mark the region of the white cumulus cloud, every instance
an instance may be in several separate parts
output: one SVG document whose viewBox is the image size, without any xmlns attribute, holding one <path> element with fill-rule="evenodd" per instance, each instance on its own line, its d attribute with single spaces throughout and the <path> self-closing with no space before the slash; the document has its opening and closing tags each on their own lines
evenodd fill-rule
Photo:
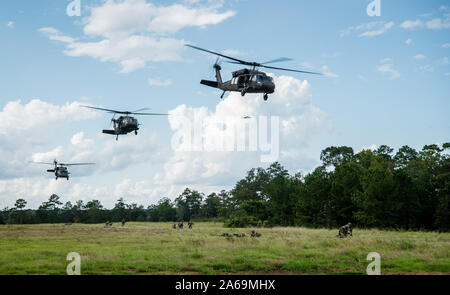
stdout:
<svg viewBox="0 0 450 295">
<path fill-rule="evenodd" d="M 128 73 L 144 67 L 150 62 L 179 61 L 186 42 L 182 39 L 172 38 L 169 35 L 188 27 L 204 28 L 209 25 L 215 25 L 235 15 L 234 11 L 220 11 L 220 5 L 207 4 L 191 6 L 187 4 L 174 4 L 166 6 L 153 4 L 144 0 L 126 0 L 122 1 L 108 0 L 97 6 L 89 8 L 90 15 L 83 19 L 83 31 L 85 36 L 92 41 L 80 41 L 64 34 L 52 27 L 41 28 L 40 31 L 52 40 L 61 42 L 65 44 L 64 54 L 71 56 L 87 56 L 105 62 L 114 62 L 120 65 L 122 73 Z"/>
<path fill-rule="evenodd" d="M 283 76 L 278 77 L 274 76 L 276 87 L 276 92 L 270 96 L 267 102 L 263 100 L 261 95 L 247 94 L 244 98 L 238 93 L 231 93 L 212 110 L 205 107 L 196 108 L 185 105 L 181 105 L 170 111 L 169 122 L 179 145 L 173 155 L 165 165 L 164 172 L 157 174 L 154 179 L 156 185 L 183 185 L 200 184 L 213 186 L 234 182 L 250 168 L 267 165 L 262 162 L 262 157 L 270 153 L 268 147 L 264 152 L 261 146 L 261 132 L 268 135 L 268 143 L 276 137 L 272 132 L 272 117 L 278 117 L 279 155 L 273 161 L 279 161 L 295 167 L 309 169 L 316 164 L 314 160 L 305 155 L 304 151 L 308 146 L 310 140 L 317 134 L 329 132 L 332 128 L 331 123 L 326 113 L 313 105 L 310 84 L 306 81 L 301 81 L 291 77 Z M 255 137 L 251 137 L 251 126 L 256 126 Z M 261 116 L 267 116 L 267 124 L 261 124 Z M 243 125 L 247 129 L 241 129 Z"/>
</svg>

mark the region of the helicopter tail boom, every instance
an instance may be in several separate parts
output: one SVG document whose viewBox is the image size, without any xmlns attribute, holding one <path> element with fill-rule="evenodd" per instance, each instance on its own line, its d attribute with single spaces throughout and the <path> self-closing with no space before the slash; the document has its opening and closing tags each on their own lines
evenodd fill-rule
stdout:
<svg viewBox="0 0 450 295">
<path fill-rule="evenodd" d="M 201 80 L 201 82 L 200 83 L 207 86 L 215 88 L 219 88 L 219 83 L 217 81 Z"/>
<path fill-rule="evenodd" d="M 113 130 L 103 130 L 102 132 L 106 134 L 115 135 L 116 135 L 116 132 Z"/>
</svg>

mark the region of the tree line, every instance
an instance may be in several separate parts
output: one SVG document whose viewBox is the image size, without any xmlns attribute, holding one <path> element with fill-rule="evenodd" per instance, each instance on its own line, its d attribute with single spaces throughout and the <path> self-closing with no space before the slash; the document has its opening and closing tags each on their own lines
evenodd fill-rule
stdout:
<svg viewBox="0 0 450 295">
<path fill-rule="evenodd" d="M 99 223 L 107 221 L 117 222 L 124 219 L 128 221 L 175 221 L 214 220 L 222 221 L 229 227 L 266 226 L 298 226 L 334 228 L 350 222 L 361 228 L 383 228 L 413 230 L 431 230 L 448 231 L 450 226 L 450 157 L 446 150 L 450 147 L 450 143 L 441 145 L 425 145 L 421 151 L 417 151 L 407 146 L 402 146 L 395 154 L 393 149 L 384 144 L 375 150 L 365 150 L 355 153 L 351 147 L 344 146 L 327 148 L 322 151 L 320 157 L 322 164 L 310 173 L 306 174 L 299 173 L 292 175 L 277 162 L 266 168 L 254 168 L 229 191 L 224 190 L 207 195 L 187 187 L 175 200 L 163 198 L 156 204 L 146 207 L 133 203 L 127 205 L 121 197 L 112 209 L 105 209 L 97 199 L 86 203 L 82 201 L 62 203 L 57 195 L 53 195 L 36 210 L 26 209 L 26 200 L 18 199 L 13 208 L 5 208 L 0 215 L 0 223 L 47 223 L 68 222 Z"/>
</svg>

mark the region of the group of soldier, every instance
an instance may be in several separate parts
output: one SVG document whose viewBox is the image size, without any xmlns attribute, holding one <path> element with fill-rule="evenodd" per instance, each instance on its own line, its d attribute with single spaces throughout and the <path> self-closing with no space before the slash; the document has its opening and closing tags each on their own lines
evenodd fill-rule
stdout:
<svg viewBox="0 0 450 295">
<path fill-rule="evenodd" d="M 339 230 L 338 234 L 336 237 L 342 238 L 346 238 L 348 236 L 352 236 L 352 232 L 353 228 L 351 223 L 350 222 L 345 225 L 340 227 Z M 234 234 L 224 233 L 220 236 L 227 237 L 245 237 L 245 233 L 239 234 Z M 177 227 L 182 230 L 184 226 L 183 222 L 179 222 L 178 224 L 174 223 L 172 227 L 173 229 L 177 229 Z M 253 237 L 261 237 L 261 234 L 257 232 L 254 230 L 252 230 L 250 236 Z M 108 221 L 105 223 L 105 227 L 112 227 L 112 222 Z M 188 228 L 192 230 L 193 224 L 193 222 L 188 222 Z M 122 219 L 121 223 L 122 227 L 126 225 L 126 220 Z M 73 223 L 66 223 L 66 225 L 70 225 Z"/>
<path fill-rule="evenodd" d="M 106 227 L 112 227 L 113 223 L 109 221 L 106 221 L 105 226 Z M 122 227 L 125 226 L 126 222 L 126 220 L 124 219 L 122 219 L 121 224 Z"/>
<path fill-rule="evenodd" d="M 335 237 L 341 238 L 345 238 L 349 236 L 352 236 L 352 232 L 353 228 L 351 223 L 350 222 L 345 225 L 340 227 L 338 233 L 339 234 Z M 235 234 L 224 233 L 220 236 L 227 237 L 245 237 L 245 233 L 239 234 L 233 233 Z M 174 223 L 172 227 L 173 229 L 177 229 L 177 227 L 182 230 L 184 225 L 183 222 L 179 222 L 178 224 Z M 254 230 L 252 230 L 250 236 L 253 237 L 261 237 L 261 234 L 257 232 Z M 112 227 L 112 222 L 108 221 L 105 223 L 105 227 Z M 188 222 L 188 228 L 192 230 L 193 224 L 193 222 Z M 126 220 L 122 219 L 121 223 L 122 227 L 126 225 Z M 72 223 L 71 222 L 64 224 L 67 225 L 72 225 Z"/>
<path fill-rule="evenodd" d="M 184 225 L 183 222 L 179 222 L 178 224 L 174 223 L 176 224 L 173 224 L 172 228 L 175 229 L 177 228 L 177 225 L 179 229 L 182 229 Z M 193 223 L 194 222 L 188 222 L 188 228 L 191 229 L 192 229 Z"/>
<path fill-rule="evenodd" d="M 223 237 L 236 237 L 241 238 L 246 236 L 245 233 L 240 234 L 234 233 L 232 234 L 228 233 L 224 233 L 220 235 Z M 254 230 L 252 230 L 250 236 L 253 237 L 262 237 L 260 236 L 262 235 Z"/>
</svg>

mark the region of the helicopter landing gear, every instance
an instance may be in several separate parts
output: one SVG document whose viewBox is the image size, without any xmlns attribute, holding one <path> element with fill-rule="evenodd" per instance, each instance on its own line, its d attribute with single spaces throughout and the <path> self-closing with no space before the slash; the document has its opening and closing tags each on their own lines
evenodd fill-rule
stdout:
<svg viewBox="0 0 450 295">
<path fill-rule="evenodd" d="M 268 100 L 268 94 L 264 94 L 264 98 L 263 96 L 265 102 L 266 101 Z"/>
<path fill-rule="evenodd" d="M 116 135 L 116 141 L 118 141 L 118 135 Z"/>
<path fill-rule="evenodd" d="M 241 91 L 241 96 L 245 96 L 246 92 L 246 90 L 245 89 Z"/>
<path fill-rule="evenodd" d="M 135 135 L 139 134 L 138 133 L 136 129 L 135 131 Z"/>
<path fill-rule="evenodd" d="M 69 178 L 69 177 L 66 178 L 68 182 Z"/>
<path fill-rule="evenodd" d="M 56 175 L 55 179 L 57 180 L 58 178 Z"/>
<path fill-rule="evenodd" d="M 227 91 L 223 91 L 222 95 L 220 97 L 222 100 L 224 96 L 226 92 Z"/>
</svg>

